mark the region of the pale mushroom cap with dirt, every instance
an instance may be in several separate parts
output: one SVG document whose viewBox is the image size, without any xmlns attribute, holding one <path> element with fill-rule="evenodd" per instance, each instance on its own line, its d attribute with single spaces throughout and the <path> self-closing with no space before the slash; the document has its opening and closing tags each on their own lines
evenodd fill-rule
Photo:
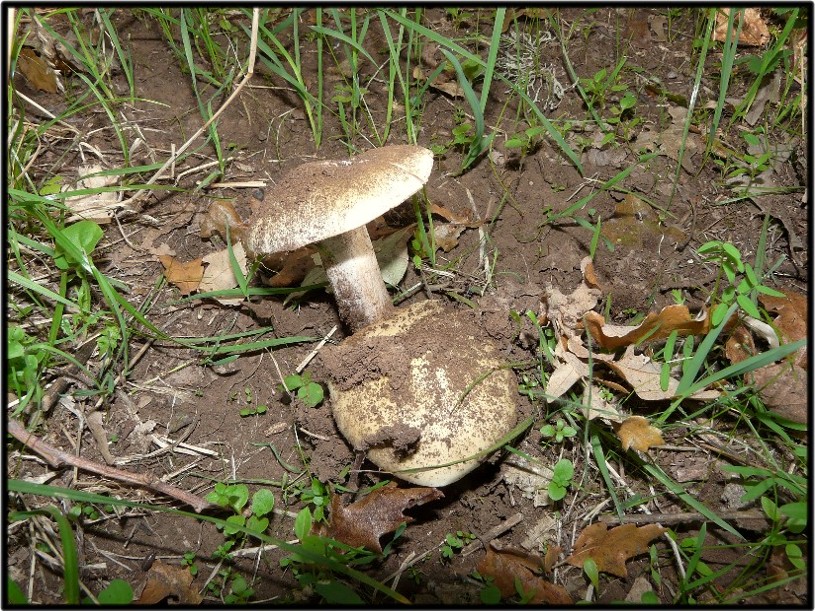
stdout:
<svg viewBox="0 0 815 611">
<path fill-rule="evenodd" d="M 393 316 L 367 327 L 338 345 L 324 350 L 323 360 L 331 373 L 329 385 L 335 421 L 346 439 L 381 469 L 414 484 L 435 487 L 445 486 L 458 480 L 481 464 L 486 455 L 470 458 L 492 447 L 516 425 L 517 381 L 492 342 L 480 328 L 471 312 L 449 309 L 434 301 L 423 301 L 397 311 Z M 410 473 L 403 471 L 445 465 L 452 462 L 456 464 Z"/>
<path fill-rule="evenodd" d="M 342 317 L 353 332 L 392 313 L 393 305 L 382 279 L 370 238 L 365 225 L 406 200 L 426 183 L 432 171 L 434 153 L 422 147 L 410 145 L 394 145 L 368 151 L 350 159 L 310 162 L 292 169 L 265 195 L 262 207 L 249 221 L 245 245 L 253 255 L 266 255 L 295 250 L 312 243 L 317 246 Z"/>
</svg>

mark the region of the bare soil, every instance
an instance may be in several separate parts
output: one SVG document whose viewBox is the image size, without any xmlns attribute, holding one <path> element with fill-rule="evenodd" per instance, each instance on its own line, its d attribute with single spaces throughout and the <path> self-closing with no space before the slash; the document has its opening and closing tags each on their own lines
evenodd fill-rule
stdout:
<svg viewBox="0 0 815 611">
<path fill-rule="evenodd" d="M 155 450 L 147 437 L 153 432 L 212 452 L 169 452 L 122 467 L 148 473 L 203 496 L 216 481 L 239 480 L 274 490 L 282 509 L 286 499 L 275 483 L 308 480 L 310 474 L 326 483 L 367 487 L 385 479 L 370 462 L 360 463 L 332 420 L 330 398 L 314 409 L 292 400 L 278 386 L 314 348 L 313 342 L 247 355 L 227 364 L 212 367 L 192 352 L 159 340 L 150 344 L 104 411 L 112 455 L 122 458 Z M 504 159 L 484 157 L 470 171 L 456 176 L 462 154 L 453 148 L 439 158 L 426 190 L 428 200 L 460 215 L 475 213 L 484 220 L 494 272 L 484 296 L 479 294 L 485 276 L 477 229 L 466 229 L 453 251 L 438 253 L 440 266 L 450 262 L 454 275 L 445 285 L 415 293 L 397 307 L 427 299 L 439 300 L 452 312 L 468 308 L 448 296 L 452 291 L 479 305 L 471 320 L 500 345 L 506 362 L 534 362 L 537 338 L 529 322 L 513 322 L 509 312 L 539 311 L 545 285 L 569 292 L 581 282 L 580 261 L 590 253 L 592 233 L 568 217 L 548 224 L 548 214 L 564 210 L 597 186 L 637 161 L 636 149 L 626 144 L 601 151 L 590 146 L 581 154 L 586 176 L 581 176 L 549 140 L 525 156 L 504 149 L 499 136 L 493 147 Z M 802 192 L 721 203 L 731 197 L 719 170 L 696 150 L 674 184 L 677 162 L 664 154 L 636 167 L 622 187 L 663 206 L 668 213 L 626 216 L 624 192 L 601 192 L 590 202 L 615 250 L 599 243 L 594 264 L 614 322 L 626 322 L 634 312 L 652 312 L 674 301 L 672 291 L 681 291 L 691 309 L 702 307 L 714 287 L 715 272 L 693 249 L 713 238 L 733 242 L 748 261 L 754 259 L 764 214 L 771 216 L 768 260 L 786 257 L 774 280 L 776 287 L 806 294 L 808 282 L 808 209 Z M 394 574 L 410 555 L 429 553 L 402 575 L 397 590 L 419 605 L 478 603 L 479 585 L 469 578 L 484 551 L 443 559 L 438 548 L 446 534 L 460 531 L 480 536 L 519 513 L 522 521 L 500 537 L 503 545 L 540 553 L 544 545 L 561 545 L 568 556 L 587 515 L 608 497 L 578 441 L 549 446 L 534 427 L 516 443 L 517 450 L 552 465 L 561 452 L 591 474 L 578 495 L 572 492 L 558 508 L 540 507 L 504 479 L 505 467 L 519 457 L 502 453 L 443 491 L 444 499 L 409 510 L 414 519 L 387 558 L 365 570 L 380 580 Z M 201 240 L 199 222 L 213 201 L 229 197 L 247 215 L 254 195 L 247 189 L 225 188 L 151 195 L 137 213 L 109 226 L 96 261 L 104 272 L 127 284 L 132 303 L 144 300 L 164 271 L 155 252 L 164 247 L 180 260 L 191 260 L 223 247 L 217 238 Z M 218 132 L 232 144 L 229 181 L 264 180 L 270 186 L 288 170 L 314 158 L 345 158 L 348 152 L 335 117 L 329 114 L 324 145 L 316 152 L 301 107 L 294 94 L 266 76 L 263 69 L 219 121 Z M 192 586 L 201 586 L 218 563 L 210 557 L 224 538 L 212 525 L 173 515 L 127 513 L 84 523 L 80 545 L 81 578 L 95 591 L 116 576 L 138 585 L 152 557 L 177 565 L 185 552 L 194 551 L 200 571 Z M 673 40 L 660 40 L 647 25 L 660 10 L 564 9 L 562 19 L 581 23 L 589 34 L 569 40 L 569 54 L 579 75 L 588 77 L 620 55 L 673 90 L 689 92 L 696 67 L 688 60 L 695 29 L 688 10 L 672 24 Z M 119 32 L 133 58 L 138 102 L 125 113 L 141 127 L 149 146 L 135 163 L 163 159 L 202 124 L 188 75 L 181 72 L 154 23 L 117 12 Z M 148 317 L 169 335 L 198 337 L 240 332 L 271 324 L 275 336 L 323 337 L 337 324 L 331 343 L 341 343 L 346 335 L 331 295 L 316 290 L 289 306 L 274 296 L 231 307 L 214 301 L 179 302 L 177 290 L 167 284 Z M 733 511 L 727 477 L 716 467 L 723 457 L 669 449 L 684 446 L 682 425 L 666 430 L 666 449 L 651 450 L 651 459 L 717 512 Z M 306 602 L 291 572 L 280 568 L 281 551 L 274 549 L 234 561 L 235 568 L 252 580 L 256 601 Z M 662 601 L 670 601 L 680 579 L 664 538 L 656 541 L 660 554 L 655 567 L 645 553 L 628 562 L 626 579 L 605 576 L 597 603 L 624 600 L 637 580 L 658 570 L 662 584 L 651 584 Z M 730 566 L 715 582 L 724 590 L 750 558 L 743 542 L 709 523 L 703 561 L 714 571 Z M 430 92 L 421 119 L 420 145 L 449 140 L 454 108 L 465 104 L 438 91 Z M 50 483 L 159 503 L 166 499 L 81 472 L 63 471 Z M 778 186 L 799 186 L 809 173 L 806 142 L 772 134 L 794 153 L 772 176 Z M 643 126 L 660 132 L 670 124 L 665 99 L 634 85 Z M 44 432 L 45 440 L 68 451 L 77 427 L 71 416 L 58 405 Z M 10 574 L 27 584 L 32 551 L 19 531 L 6 542 Z M 34 577 L 35 599 L 49 604 L 60 601 L 61 576 L 44 566 Z M 752 595 L 746 603 L 806 603 L 806 584 L 795 582 L 768 595 Z M 552 578 L 579 600 L 588 586 L 582 571 L 563 563 Z M 587 109 L 572 89 L 551 116 L 584 118 Z M 45 107 L 58 111 L 61 98 L 33 90 L 22 79 L 14 84 Z M 454 26 L 441 8 L 428 9 L 427 25 L 454 36 Z M 625 475 L 630 486 L 645 498 L 650 495 L 648 475 L 632 468 Z M 653 512 L 689 511 L 677 498 L 665 495 L 651 501 Z M 269 533 L 286 541 L 293 538 L 293 519 L 277 515 Z M 488 125 L 500 124 L 504 93 L 498 84 L 486 116 Z M 546 419 L 548 406 L 518 395 L 519 411 Z M 89 135 L 105 117 L 78 115 L 67 120 Z M 83 458 L 104 462 L 87 430 L 79 441 Z M 319 352 L 307 369 L 314 380 L 326 382 L 329 371 Z M 87 138 L 102 151 L 116 147 L 109 129 Z M 394 227 L 415 221 L 410 206 L 386 217 Z M 377 118 L 384 110 L 382 94 L 372 89 L 365 98 Z M 761 540 L 763 524 L 738 525 L 748 542 Z M 35 462 L 17 464 L 15 477 L 33 477 L 43 471 Z M 682 537 L 698 533 L 699 520 L 669 525 Z M 240 417 L 241 408 L 265 404 L 270 408 L 263 416 Z M 404 290 L 423 280 L 412 264 L 400 286 Z M 715 99 L 719 82 L 705 76 L 703 97 Z M 450 348 L 467 360 L 467 342 L 451 337 Z M 568 83 L 556 45 L 551 59 L 561 80 Z M 307 82 L 315 80 L 313 56 L 302 59 Z M 187 166 L 214 159 L 206 147 Z M 203 173 L 182 178 L 180 186 L 192 188 Z M 146 342 L 134 337 L 131 353 L 136 355 Z M 362 150 L 371 147 L 361 138 L 352 144 Z M 616 455 L 613 463 L 623 470 L 626 462 Z M 340 79 L 332 65 L 326 79 Z M 630 27 L 641 34 L 620 37 Z M 659 405 L 638 413 L 658 413 Z M 598 515 L 614 513 L 608 505 Z"/>
</svg>

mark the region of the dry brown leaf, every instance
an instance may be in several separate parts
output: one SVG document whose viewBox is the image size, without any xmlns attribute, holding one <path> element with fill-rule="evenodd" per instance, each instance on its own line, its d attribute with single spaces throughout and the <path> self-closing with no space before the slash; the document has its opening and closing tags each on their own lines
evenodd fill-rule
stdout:
<svg viewBox="0 0 815 611">
<path fill-rule="evenodd" d="M 88 195 L 83 195 L 65 198 L 65 205 L 75 214 L 67 220 L 71 222 L 82 219 L 91 220 L 101 224 L 110 223 L 113 216 L 112 208 L 118 204 L 118 194 L 114 191 L 107 191 Z M 116 184 L 119 179 L 113 175 L 97 175 L 105 169 L 99 163 L 80 166 L 78 172 L 80 177 L 76 185 L 76 189 L 95 189 Z"/>
<path fill-rule="evenodd" d="M 616 431 L 616 433 L 621 442 L 622 449 L 627 451 L 630 448 L 640 451 L 647 452 L 651 447 L 665 444 L 661 434 L 660 430 L 651 425 L 646 418 L 639 416 L 632 416 L 623 421 Z"/>
<path fill-rule="evenodd" d="M 576 356 L 568 352 L 563 352 L 558 346 L 559 356 L 563 360 L 555 369 L 550 376 L 544 391 L 549 400 L 562 396 L 566 392 L 579 380 L 589 375 L 589 370 L 588 366 Z"/>
<path fill-rule="evenodd" d="M 628 346 L 622 358 L 616 361 L 606 360 L 607 365 L 618 375 L 631 385 L 636 393 L 641 399 L 649 401 L 668 400 L 675 397 L 679 382 L 673 378 L 669 378 L 667 391 L 661 388 L 661 366 L 654 362 L 646 356 L 634 354 L 634 346 Z M 720 393 L 715 390 L 701 390 L 690 397 L 697 400 L 712 400 L 719 397 Z"/>
<path fill-rule="evenodd" d="M 729 361 L 734 364 L 753 356 L 757 353 L 753 336 L 747 328 L 742 323 L 738 323 L 733 328 L 725 343 L 725 353 Z"/>
<path fill-rule="evenodd" d="M 603 316 L 593 311 L 585 313 L 585 327 L 591 334 L 596 344 L 606 350 L 612 350 L 646 341 L 651 341 L 665 339 L 675 330 L 681 336 L 706 334 L 709 330 L 709 317 L 705 311 L 701 320 L 693 318 L 686 306 L 673 304 L 665 307 L 658 313 L 649 313 L 643 321 L 637 326 L 624 326 L 607 324 Z"/>
<path fill-rule="evenodd" d="M 443 72 L 429 85 L 431 89 L 440 91 L 453 98 L 464 98 L 464 92 L 459 83 L 455 75 L 451 76 Z M 426 80 L 430 72 L 426 73 L 420 66 L 415 66 L 413 72 L 413 78 L 420 80 Z"/>
<path fill-rule="evenodd" d="M 538 556 L 529 554 L 520 550 L 506 548 L 496 551 L 492 545 L 487 545 L 486 554 L 477 565 L 478 572 L 483 576 L 492 577 L 496 586 L 504 597 L 511 597 L 517 594 L 515 579 L 519 580 L 524 592 L 534 594 L 528 602 L 532 604 L 547 604 L 564 605 L 573 604 L 573 600 L 565 588 L 551 583 L 538 575 L 544 566 L 544 560 Z"/>
<path fill-rule="evenodd" d="M 200 220 L 200 237 L 205 239 L 209 238 L 216 233 L 226 240 L 226 228 L 229 227 L 230 241 L 235 243 L 241 240 L 246 229 L 245 225 L 235 208 L 233 202 L 229 201 L 214 201 Z"/>
<path fill-rule="evenodd" d="M 584 282 L 591 288 L 602 289 L 597 278 L 593 263 L 590 257 L 585 257 L 581 262 L 581 271 L 583 274 Z"/>
<path fill-rule="evenodd" d="M 757 389 L 760 397 L 768 409 L 789 420 L 807 425 L 809 409 L 807 371 L 796 364 L 786 361 L 782 362 L 766 366 L 746 374 L 746 381 Z"/>
<path fill-rule="evenodd" d="M 807 297 L 796 292 L 788 291 L 783 298 L 765 295 L 759 295 L 759 301 L 767 311 L 777 313 L 774 323 L 780 332 L 785 343 L 793 342 L 807 337 L 808 331 L 808 304 Z M 800 356 L 796 361 L 799 366 L 806 369 L 808 360 L 807 348 L 803 347 L 799 352 Z"/>
<path fill-rule="evenodd" d="M 20 51 L 17 62 L 17 68 L 33 88 L 53 94 L 57 92 L 57 75 L 55 72 L 42 57 L 38 56 L 34 50 L 28 47 L 23 47 Z"/>
<path fill-rule="evenodd" d="M 202 262 L 207 264 L 197 290 L 204 292 L 232 289 L 239 285 L 233 271 L 230 256 L 229 249 L 224 249 L 203 257 Z M 235 243 L 232 250 L 241 271 L 245 276 L 247 272 L 247 256 L 241 243 Z M 243 301 L 242 299 L 218 300 L 231 303 Z"/>
<path fill-rule="evenodd" d="M 182 262 L 172 256 L 166 255 L 162 255 L 158 257 L 165 269 L 165 276 L 168 282 L 176 285 L 182 295 L 188 295 L 197 289 L 203 277 L 204 271 L 203 260 L 200 258 L 186 262 Z"/>
<path fill-rule="evenodd" d="M 466 225 L 468 227 L 473 228 L 477 228 L 481 223 L 473 221 L 471 212 L 467 210 L 463 213 L 455 213 L 444 206 L 439 204 L 433 203 L 430 207 L 430 213 L 440 216 L 450 223 Z"/>
<path fill-rule="evenodd" d="M 768 27 L 757 8 L 746 8 L 742 15 L 737 14 L 733 24 L 733 36 L 738 29 L 739 21 L 743 18 L 744 22 L 739 35 L 738 44 L 745 46 L 762 46 L 769 41 L 770 35 Z M 721 42 L 726 42 L 730 10 L 732 9 L 726 8 L 717 10 L 714 34 L 714 40 Z"/>
<path fill-rule="evenodd" d="M 638 527 L 633 524 L 620 525 L 610 530 L 604 522 L 599 522 L 589 526 L 583 530 L 576 541 L 573 553 L 565 562 L 582 569 L 585 558 L 592 558 L 596 563 L 598 570 L 623 578 L 627 577 L 626 561 L 631 558 L 648 550 L 648 546 L 651 541 L 664 533 L 667 529 L 655 524 Z"/>
<path fill-rule="evenodd" d="M 330 518 L 330 523 L 322 529 L 320 534 L 334 538 L 353 547 L 363 546 L 373 551 L 381 553 L 380 537 L 395 530 L 404 522 L 412 522 L 414 518 L 403 515 L 403 510 L 419 505 L 445 497 L 439 489 L 426 487 L 400 488 L 392 482 L 387 486 L 375 490 L 359 500 L 347 506 L 343 506 L 340 497 L 336 495 L 332 496 Z"/>
<path fill-rule="evenodd" d="M 159 560 L 155 560 L 147 575 L 147 580 L 139 598 L 134 604 L 155 605 L 169 597 L 173 597 L 181 604 L 198 605 L 202 602 L 202 598 L 198 593 L 196 589 L 191 587 L 193 577 L 189 570 L 185 567 L 164 564 Z"/>
</svg>

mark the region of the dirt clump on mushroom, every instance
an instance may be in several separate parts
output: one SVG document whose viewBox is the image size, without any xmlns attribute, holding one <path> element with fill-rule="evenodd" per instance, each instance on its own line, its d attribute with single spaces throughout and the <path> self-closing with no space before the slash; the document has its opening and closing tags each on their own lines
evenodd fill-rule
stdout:
<svg viewBox="0 0 815 611">
<path fill-rule="evenodd" d="M 339 429 L 355 449 L 363 451 L 381 468 L 419 485 L 444 485 L 474 468 L 481 460 L 473 460 L 471 455 L 486 449 L 512 428 L 517 418 L 516 403 L 517 383 L 497 348 L 479 324 L 477 314 L 467 309 L 452 309 L 433 301 L 416 303 L 397 315 L 364 328 L 338 345 L 324 350 L 321 357 L 329 375 L 329 387 L 334 414 Z M 457 466 L 435 469 L 438 473 L 403 474 L 398 471 L 446 464 L 458 460 Z"/>
</svg>

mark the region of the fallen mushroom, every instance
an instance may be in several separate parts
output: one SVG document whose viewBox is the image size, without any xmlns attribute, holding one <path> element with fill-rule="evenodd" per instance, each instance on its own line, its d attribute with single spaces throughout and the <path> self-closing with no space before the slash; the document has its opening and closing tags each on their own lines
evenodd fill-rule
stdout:
<svg viewBox="0 0 815 611">
<path fill-rule="evenodd" d="M 382 470 L 418 485 L 440 487 L 456 481 L 477 467 L 487 456 L 472 457 L 494 446 L 516 423 L 517 383 L 513 374 L 505 367 L 495 346 L 481 330 L 471 311 L 450 311 L 436 301 L 422 301 L 400 310 L 393 315 L 356 333 L 340 344 L 323 350 L 322 358 L 331 373 L 329 387 L 335 420 L 340 430 L 356 450 L 363 451 Z"/>
<path fill-rule="evenodd" d="M 267 255 L 294 250 L 313 243 L 317 247 L 338 305 L 341 317 L 353 332 L 393 313 L 392 301 L 382 281 L 372 244 L 365 225 L 406 200 L 427 182 L 433 166 L 433 153 L 427 149 L 411 145 L 394 145 L 368 151 L 349 160 L 321 161 L 306 163 L 290 171 L 264 197 L 264 206 L 249 220 L 245 245 L 253 255 Z"/>
</svg>

